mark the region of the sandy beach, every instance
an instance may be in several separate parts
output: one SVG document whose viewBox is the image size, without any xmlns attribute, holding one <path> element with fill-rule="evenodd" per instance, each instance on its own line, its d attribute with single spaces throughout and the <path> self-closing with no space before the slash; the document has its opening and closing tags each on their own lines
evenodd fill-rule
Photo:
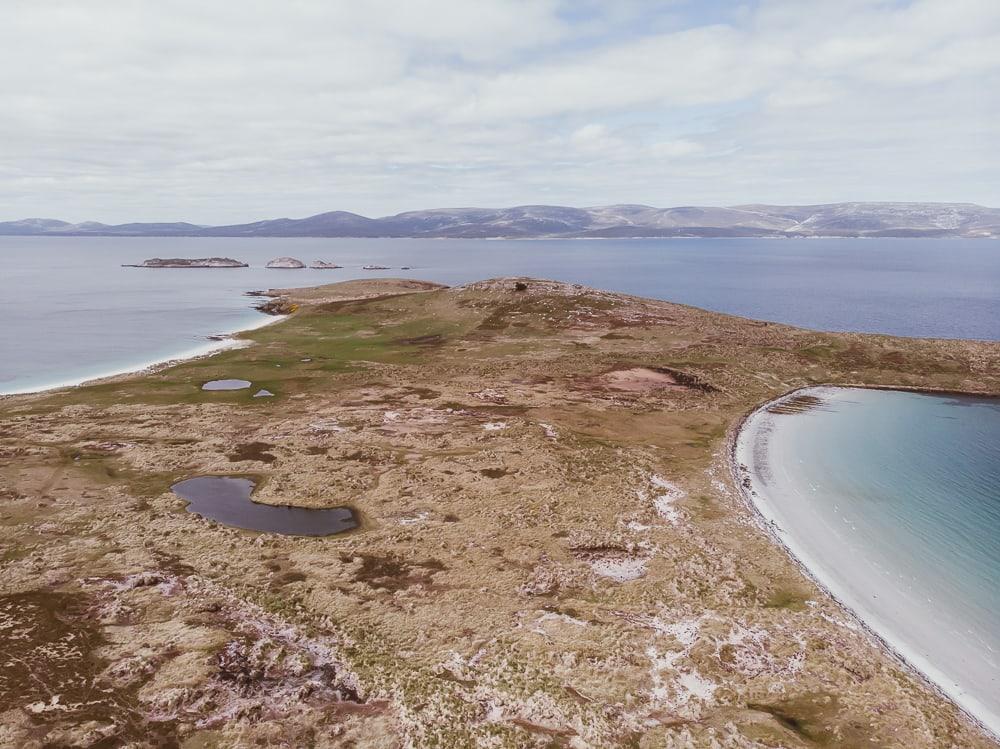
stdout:
<svg viewBox="0 0 1000 749">
<path fill-rule="evenodd" d="M 770 534 L 798 562 L 803 571 L 857 618 L 859 625 L 997 737 L 1000 733 L 1000 707 L 997 696 L 998 667 L 988 645 L 976 640 L 961 615 L 941 600 L 932 600 L 927 591 L 890 569 L 893 561 L 878 538 L 866 538 L 857 518 L 823 515 L 809 499 L 823 488 L 804 480 L 794 464 L 801 461 L 794 447 L 806 438 L 794 413 L 800 408 L 820 408 L 859 393 L 855 388 L 814 387 L 797 390 L 759 407 L 743 423 L 734 446 L 733 459 L 738 484 Z M 816 401 L 797 407 L 803 397 Z"/>
<path fill-rule="evenodd" d="M 198 346 L 184 350 L 175 354 L 121 367 L 94 375 L 71 378 L 50 383 L 0 391 L 0 397 L 36 393 L 96 383 L 118 377 L 151 371 L 185 361 L 215 354 L 226 350 L 243 347 L 246 342 L 234 337 L 241 333 L 259 329 L 286 319 L 287 315 L 262 315 L 252 324 L 219 334 L 220 340 L 210 340 Z"/>
</svg>

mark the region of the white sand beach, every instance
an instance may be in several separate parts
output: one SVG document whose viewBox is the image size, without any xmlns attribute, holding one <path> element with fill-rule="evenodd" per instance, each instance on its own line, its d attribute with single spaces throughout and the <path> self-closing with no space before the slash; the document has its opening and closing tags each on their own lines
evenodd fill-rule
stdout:
<svg viewBox="0 0 1000 749">
<path fill-rule="evenodd" d="M 171 355 L 124 366 L 96 374 L 90 374 L 48 383 L 0 391 L 0 397 L 14 395 L 42 392 L 64 388 L 74 387 L 124 375 L 154 370 L 178 362 L 216 354 L 226 350 L 246 346 L 249 342 L 231 337 L 243 332 L 259 329 L 286 319 L 286 315 L 263 315 L 249 325 L 218 334 L 222 339 L 208 341 L 202 344 Z"/>
<path fill-rule="evenodd" d="M 800 447 L 809 436 L 802 434 L 800 414 L 774 414 L 767 409 L 807 394 L 828 402 L 857 396 L 858 391 L 845 388 L 811 388 L 797 391 L 761 407 L 745 420 L 733 451 L 738 483 L 770 534 L 782 544 L 812 578 L 858 618 L 866 629 L 996 736 L 1000 736 L 1000 667 L 991 643 L 977 635 L 953 602 L 944 597 L 944 588 L 910 573 L 893 558 L 892 541 L 872 534 L 862 524 L 862 519 L 838 508 L 836 501 L 817 503 L 814 497 L 824 488 L 806 480 L 798 464 L 803 459 Z"/>
</svg>

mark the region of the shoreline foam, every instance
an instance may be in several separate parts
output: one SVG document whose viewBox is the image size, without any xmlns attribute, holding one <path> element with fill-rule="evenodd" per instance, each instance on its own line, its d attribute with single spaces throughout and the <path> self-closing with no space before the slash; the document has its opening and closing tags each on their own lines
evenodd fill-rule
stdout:
<svg viewBox="0 0 1000 749">
<path fill-rule="evenodd" d="M 856 596 L 843 588 L 807 550 L 808 539 L 797 538 L 780 524 L 778 514 L 770 504 L 760 476 L 755 470 L 754 447 L 763 429 L 771 426 L 765 419 L 769 408 L 795 397 L 835 389 L 850 389 L 855 386 L 836 386 L 829 385 L 798 388 L 758 406 L 738 424 L 729 450 L 730 468 L 740 494 L 761 527 L 789 556 L 799 569 L 833 600 L 884 650 L 935 692 L 950 700 L 976 725 L 994 740 L 1000 740 L 1000 716 L 974 696 L 959 688 L 950 677 L 896 636 L 891 627 L 875 613 L 856 600 Z M 889 387 L 874 388 L 859 385 L 860 389 L 894 389 Z M 745 477 L 749 479 L 749 486 L 744 484 Z M 808 536 L 799 529 L 800 536 Z M 749 471 L 740 470 L 745 465 Z"/>
<path fill-rule="evenodd" d="M 257 320 L 251 325 L 219 334 L 226 337 L 222 340 L 209 342 L 166 357 L 159 357 L 139 364 L 129 365 L 103 373 L 74 378 L 48 384 L 0 391 L 0 397 L 34 394 L 56 390 L 82 386 L 127 375 L 149 373 L 185 361 L 215 355 L 224 351 L 246 347 L 250 342 L 231 337 L 243 333 L 259 329 L 286 319 L 288 315 L 263 315 L 263 319 Z"/>
</svg>

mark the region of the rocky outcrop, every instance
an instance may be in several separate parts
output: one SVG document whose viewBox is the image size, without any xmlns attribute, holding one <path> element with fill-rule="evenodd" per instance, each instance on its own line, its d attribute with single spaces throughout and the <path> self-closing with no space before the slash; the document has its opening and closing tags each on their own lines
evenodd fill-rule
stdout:
<svg viewBox="0 0 1000 749">
<path fill-rule="evenodd" d="M 338 269 L 344 267 L 333 263 L 322 260 L 315 260 L 310 267 L 313 269 Z"/>
<path fill-rule="evenodd" d="M 256 304 L 254 308 L 263 313 L 277 316 L 290 314 L 298 308 L 298 304 L 292 303 L 286 296 L 278 296 Z"/>
<path fill-rule="evenodd" d="M 274 259 L 267 263 L 265 267 L 272 269 L 302 269 L 306 267 L 303 262 L 295 258 L 285 256 Z"/>
<path fill-rule="evenodd" d="M 209 258 L 156 258 L 148 259 L 139 264 L 124 264 L 123 267 L 164 268 L 245 268 L 249 265 L 231 258 L 217 257 Z"/>
</svg>

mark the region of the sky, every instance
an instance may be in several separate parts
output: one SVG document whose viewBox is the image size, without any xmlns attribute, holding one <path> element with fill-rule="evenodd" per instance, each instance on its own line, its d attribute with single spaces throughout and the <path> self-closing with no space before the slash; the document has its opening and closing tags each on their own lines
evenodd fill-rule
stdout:
<svg viewBox="0 0 1000 749">
<path fill-rule="evenodd" d="M 1000 206 L 1000 0 L 700 0 L 209 0 L 3 0 L 0 4 L 0 220 L 39 217 L 109 222 L 186 220 L 210 225 L 344 209 L 373 217 L 429 207 L 640 203 L 658 206 L 758 203 L 802 204 L 856 200 L 950 201 Z"/>
</svg>

